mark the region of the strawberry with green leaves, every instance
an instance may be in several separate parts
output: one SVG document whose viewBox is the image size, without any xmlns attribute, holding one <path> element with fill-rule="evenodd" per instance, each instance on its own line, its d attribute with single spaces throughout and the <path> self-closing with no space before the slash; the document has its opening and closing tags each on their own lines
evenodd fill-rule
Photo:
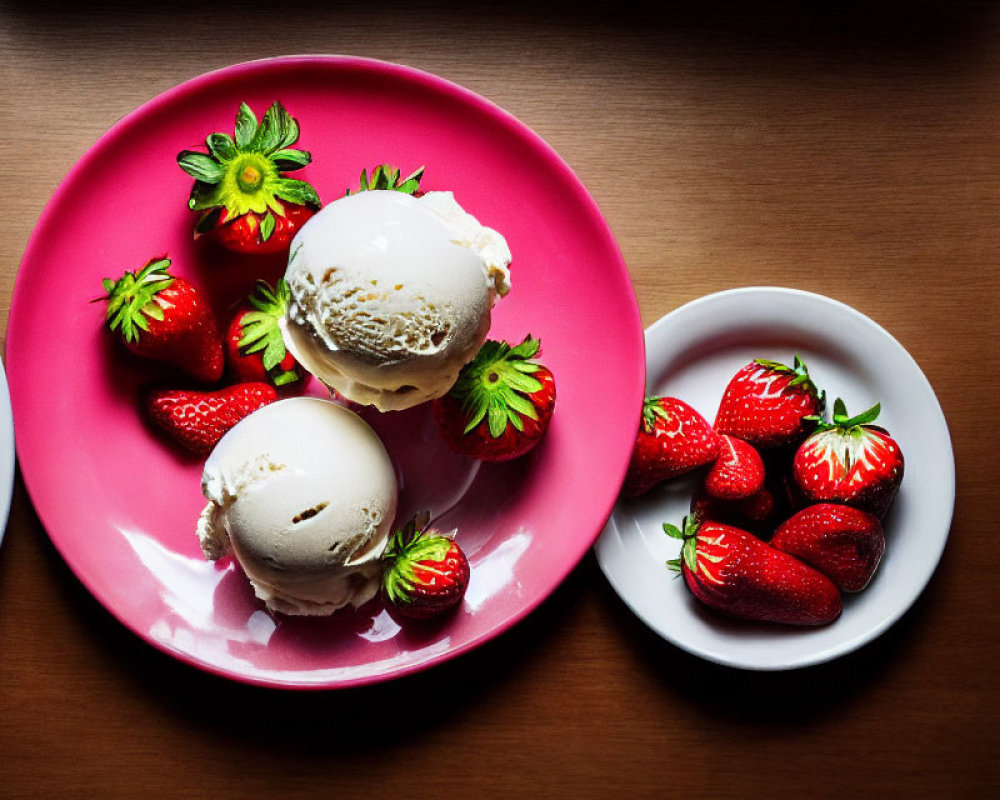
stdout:
<svg viewBox="0 0 1000 800">
<path fill-rule="evenodd" d="M 418 619 L 427 619 L 441 615 L 457 607 L 465 594 L 470 578 L 470 567 L 466 556 L 453 537 L 426 528 L 429 515 L 423 514 L 409 522 L 390 539 L 383 554 L 382 592 L 386 602 L 403 616 Z"/>
<path fill-rule="evenodd" d="M 644 400 L 640 423 L 622 490 L 623 496 L 634 497 L 643 494 L 658 484 L 713 463 L 718 456 L 721 439 L 701 414 L 685 402 L 677 398 L 668 396 L 648 396 Z"/>
<path fill-rule="evenodd" d="M 267 111 L 260 123 L 246 102 L 241 105 L 236 116 L 234 136 L 217 131 L 206 138 L 207 153 L 190 150 L 181 151 L 177 157 L 178 166 L 195 179 L 188 203 L 189 208 L 200 213 L 194 235 L 209 235 L 225 248 L 241 253 L 274 253 L 286 250 L 300 226 L 320 208 L 320 201 L 315 189 L 307 182 L 287 177 L 286 173 L 303 168 L 311 162 L 311 154 L 291 147 L 299 138 L 299 123 L 276 101 Z"/>
<path fill-rule="evenodd" d="M 277 399 L 276 390 L 268 383 L 252 382 L 237 384 L 213 391 L 181 389 L 151 389 L 143 399 L 143 409 L 148 419 L 182 447 L 198 455 L 207 455 L 229 429 L 246 416 Z"/>
<path fill-rule="evenodd" d="M 793 367 L 765 359 L 756 359 L 744 366 L 735 374 L 726 387 L 715 421 L 715 428 L 720 433 L 737 437 L 762 450 L 796 446 L 815 426 L 815 422 L 823 413 L 826 397 L 813 383 L 804 362 L 796 354 Z"/>
<path fill-rule="evenodd" d="M 712 521 L 701 521 L 693 514 L 685 518 L 682 529 L 664 523 L 664 533 L 683 542 L 680 558 L 669 562 L 667 566 L 683 575 L 686 584 L 696 599 L 712 608 L 737 618 L 793 625 L 820 625 L 833 622 L 842 612 L 842 600 L 840 592 L 830 579 L 788 554 L 776 549 L 749 533 L 738 528 Z"/>
<path fill-rule="evenodd" d="M 853 506 L 882 518 L 887 513 L 903 478 L 904 461 L 901 449 L 885 428 L 872 424 L 882 409 L 878 403 L 864 412 L 852 417 L 848 416 L 844 402 L 838 398 L 835 403 L 831 422 L 822 422 L 795 452 L 792 467 L 792 476 L 797 491 L 808 503 L 835 502 Z"/>
<path fill-rule="evenodd" d="M 199 290 L 187 280 L 170 274 L 171 259 L 162 257 L 150 261 L 138 271 L 126 271 L 118 280 L 106 279 L 102 283 L 106 294 L 97 300 L 106 302 L 106 320 L 110 330 L 118 334 L 127 349 L 137 355 L 169 364 L 203 382 L 213 383 L 221 377 L 225 365 L 221 337 L 211 309 Z"/>
<path fill-rule="evenodd" d="M 297 362 L 285 346 L 279 325 L 279 321 L 287 310 L 290 299 L 290 290 L 285 279 L 279 279 L 273 290 L 265 281 L 258 281 L 255 289 L 232 317 L 224 338 L 227 362 L 231 374 L 236 381 L 256 381 L 269 382 L 276 386 L 285 386 L 298 380 L 300 376 Z"/>
<path fill-rule="evenodd" d="M 473 360 L 463 367 L 455 384 L 447 394 L 434 401 L 434 416 L 444 441 L 455 452 L 489 462 L 503 462 L 525 455 L 537 445 L 547 430 L 554 408 L 556 393 L 554 378 L 550 370 L 536 359 L 540 352 L 540 341 L 529 334 L 520 344 L 512 347 L 505 341 L 487 340 Z"/>
<path fill-rule="evenodd" d="M 378 190 L 391 190 L 419 197 L 423 192 L 419 190 L 419 183 L 423 176 L 424 169 L 423 165 L 405 178 L 401 178 L 401 171 L 387 164 L 381 164 L 373 168 L 370 177 L 365 169 L 361 171 L 359 192 Z M 353 193 L 348 189 L 344 196 L 348 196 Z"/>
</svg>

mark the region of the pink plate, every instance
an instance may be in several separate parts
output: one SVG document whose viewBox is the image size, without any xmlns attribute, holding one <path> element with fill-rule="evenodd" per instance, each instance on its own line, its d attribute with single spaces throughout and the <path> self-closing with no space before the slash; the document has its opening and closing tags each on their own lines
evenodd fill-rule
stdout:
<svg viewBox="0 0 1000 800">
<path fill-rule="evenodd" d="M 644 383 L 643 336 L 635 299 L 621 254 L 595 203 L 565 163 L 535 134 L 495 105 L 452 83 L 411 69 L 366 59 L 310 56 L 250 62 L 196 78 L 151 100 L 110 129 L 74 167 L 46 208 L 26 250 L 15 288 L 7 340 L 7 364 L 21 469 L 38 513 L 55 546 L 81 581 L 112 614 L 149 643 L 197 667 L 252 684 L 324 689 L 374 682 L 425 668 L 483 643 L 525 616 L 556 587 L 590 547 L 612 510 L 630 451 Z M 535 452 L 512 465 L 482 466 L 444 453 L 426 406 L 406 412 L 366 415 L 383 437 L 402 477 L 401 515 L 428 507 L 444 530 L 455 527 L 473 566 L 469 589 L 460 612 L 440 624 L 401 625 L 376 601 L 324 620 L 270 616 L 256 600 L 237 564 L 204 562 L 193 530 L 201 507 L 200 462 L 175 450 L 144 424 L 137 410 L 141 386 L 170 378 L 163 369 L 125 354 L 102 328 L 101 282 L 166 252 L 178 273 L 205 287 L 220 317 L 258 276 L 273 280 L 283 272 L 282 259 L 225 257 L 206 240 L 191 241 L 192 214 L 184 207 L 192 181 L 174 163 L 178 151 L 199 146 L 209 132 L 232 129 L 236 108 L 245 100 L 259 115 L 278 98 L 302 125 L 299 146 L 313 153 L 313 163 L 295 175 L 313 183 L 325 203 L 356 187 L 361 168 L 388 161 L 407 173 L 425 164 L 424 189 L 451 189 L 467 211 L 504 234 L 514 255 L 511 294 L 496 307 L 491 336 L 519 340 L 528 332 L 540 337 L 559 389 L 556 411 L 547 437 Z"/>
</svg>

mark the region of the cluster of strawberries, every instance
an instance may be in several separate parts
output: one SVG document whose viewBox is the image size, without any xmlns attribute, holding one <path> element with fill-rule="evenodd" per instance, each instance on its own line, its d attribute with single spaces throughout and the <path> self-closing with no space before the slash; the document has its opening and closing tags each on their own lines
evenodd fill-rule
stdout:
<svg viewBox="0 0 1000 800">
<path fill-rule="evenodd" d="M 697 476 L 690 511 L 681 528 L 664 523 L 664 532 L 682 541 L 681 557 L 668 565 L 681 573 L 693 595 L 704 604 L 738 618 L 802 625 L 831 623 L 842 612 L 842 592 L 858 592 L 869 584 L 885 552 L 883 521 L 903 477 L 902 451 L 885 429 L 872 424 L 881 410 L 878 404 L 857 416 L 848 416 L 843 400 L 835 401 L 830 420 L 826 419 L 825 394 L 814 385 L 803 362 L 796 356 L 793 367 L 759 358 L 741 368 L 727 385 L 713 426 L 687 403 L 672 397 L 648 397 L 622 494 L 633 498 L 678 475 Z"/>
<path fill-rule="evenodd" d="M 201 457 L 207 455 L 229 429 L 247 415 L 278 399 L 280 391 L 303 384 L 303 370 L 285 346 L 279 324 L 289 307 L 290 291 L 283 278 L 273 287 L 261 280 L 222 329 L 202 292 L 190 281 L 170 273 L 171 260 L 163 255 L 120 277 L 103 281 L 107 326 L 133 354 L 162 363 L 198 383 L 200 388 L 150 388 L 140 400 L 145 417 L 182 448 Z M 293 148 L 299 137 L 299 124 L 277 100 L 259 121 L 245 102 L 236 113 L 234 134 L 215 132 L 205 139 L 205 151 L 183 150 L 176 163 L 195 180 L 188 201 L 188 208 L 199 213 L 194 232 L 233 252 L 251 256 L 287 252 L 297 231 L 322 206 L 312 185 L 286 175 L 311 163 L 310 153 Z M 541 342 L 529 335 L 518 345 L 488 340 L 446 396 L 434 401 L 434 415 L 444 441 L 453 451 L 485 461 L 506 461 L 526 454 L 538 444 L 547 429 L 556 400 L 553 374 L 537 360 Z M 387 599 L 406 616 L 429 617 L 458 605 L 469 579 L 469 563 L 453 539 L 425 529 L 413 521 L 397 532 L 386 551 L 384 588 Z M 389 190 L 418 195 L 423 167 L 406 177 L 393 167 L 380 164 L 369 173 L 362 169 L 359 191 Z"/>
</svg>

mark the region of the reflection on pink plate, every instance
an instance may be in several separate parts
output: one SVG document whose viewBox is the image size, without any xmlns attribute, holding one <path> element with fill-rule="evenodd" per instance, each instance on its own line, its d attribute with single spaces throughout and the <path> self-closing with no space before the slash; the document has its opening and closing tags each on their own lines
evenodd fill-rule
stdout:
<svg viewBox="0 0 1000 800">
<path fill-rule="evenodd" d="M 201 668 L 247 682 L 286 687 L 337 687 L 377 681 L 411 672 L 478 646 L 527 614 L 555 588 L 591 545 L 610 512 L 627 463 L 643 388 L 643 341 L 636 303 L 620 253 L 593 200 L 560 158 L 524 125 L 477 95 L 426 73 L 371 60 L 335 57 L 295 57 L 247 63 L 194 79 L 150 101 L 108 131 L 77 164 L 49 203 L 29 243 L 16 284 L 7 341 L 8 371 L 18 447 L 27 487 L 53 543 L 82 582 L 122 623 L 162 650 Z M 387 161 L 407 171 L 426 165 L 425 189 L 451 189 L 467 211 L 504 234 L 514 254 L 511 294 L 495 308 L 492 336 L 513 339 L 532 333 L 542 339 L 544 358 L 554 371 L 560 396 L 548 436 L 534 453 L 512 465 L 482 466 L 443 451 L 427 406 L 392 414 L 363 413 L 382 435 L 402 477 L 401 515 L 429 507 L 443 529 L 457 528 L 472 565 L 472 579 L 462 609 L 442 624 L 400 626 L 378 601 L 328 619 L 292 619 L 267 614 L 234 562 L 207 563 L 201 557 L 193 526 L 203 502 L 199 484 L 202 463 L 175 450 L 144 425 L 136 411 L 140 387 L 166 378 L 157 366 L 124 356 L 102 330 L 101 279 L 141 265 L 154 255 L 170 254 L 177 272 L 203 285 L 220 311 L 262 276 L 273 281 L 283 270 L 281 259 L 243 260 L 191 239 L 192 218 L 184 206 L 191 182 L 175 165 L 176 152 L 199 145 L 208 132 L 229 128 L 241 100 L 261 112 L 278 98 L 302 124 L 300 144 L 315 160 L 301 173 L 328 203 L 356 184 L 361 168 Z M 599 385 L 591 379 L 595 363 L 602 369 Z"/>
</svg>

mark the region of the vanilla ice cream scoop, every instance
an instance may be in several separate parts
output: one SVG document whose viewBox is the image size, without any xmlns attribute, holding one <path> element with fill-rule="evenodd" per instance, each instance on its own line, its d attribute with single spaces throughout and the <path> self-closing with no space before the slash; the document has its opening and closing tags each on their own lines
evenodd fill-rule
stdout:
<svg viewBox="0 0 1000 800">
<path fill-rule="evenodd" d="M 396 475 L 383 444 L 368 424 L 352 411 L 322 398 L 296 397 L 270 404 L 249 415 L 226 433 L 209 456 L 203 469 L 202 490 L 208 502 L 198 522 L 198 534 L 205 557 L 212 560 L 234 552 L 259 598 L 273 611 L 297 615 L 327 615 L 349 604 L 358 607 L 378 593 L 381 555 L 393 524 L 397 500 Z"/>
<path fill-rule="evenodd" d="M 489 333 L 492 305 L 509 291 L 510 252 L 503 237 L 462 210 L 450 192 L 430 192 L 418 198 L 392 190 L 363 191 L 334 201 L 308 220 L 293 240 L 286 275 L 292 298 L 281 327 L 287 348 L 307 370 L 351 401 L 383 410 L 405 409 L 447 393 L 462 367 L 473 358 Z"/>
</svg>

